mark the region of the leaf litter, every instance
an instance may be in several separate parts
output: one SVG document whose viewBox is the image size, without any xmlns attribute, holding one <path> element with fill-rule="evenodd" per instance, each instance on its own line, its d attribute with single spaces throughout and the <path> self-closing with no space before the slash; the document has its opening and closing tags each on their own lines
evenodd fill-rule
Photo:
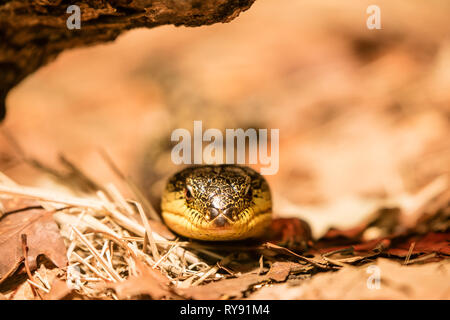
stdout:
<svg viewBox="0 0 450 320">
<path fill-rule="evenodd" d="M 393 275 L 398 268 L 409 270 L 411 264 L 448 260 L 450 244 L 449 233 L 449 192 L 440 190 L 426 201 L 415 214 L 417 222 L 411 227 L 401 224 L 401 208 L 381 208 L 362 224 L 348 230 L 331 229 L 321 238 L 300 250 L 283 236 L 282 242 L 250 243 L 240 246 L 201 243 L 179 239 L 157 219 L 147 219 L 150 215 L 148 204 L 142 205 L 139 201 L 126 199 L 113 184 L 87 196 L 60 195 L 46 190 L 19 186 L 2 174 L 0 188 L 2 215 L 0 222 L 0 251 L 3 257 L 0 263 L 0 292 L 5 299 L 142 299 L 181 299 L 302 298 L 328 298 L 367 297 L 361 288 L 347 292 L 324 293 L 333 281 L 345 282 L 359 277 L 358 284 L 365 283 L 367 266 L 377 261 Z M 370 298 L 423 297 L 425 288 L 417 294 L 409 289 L 402 293 L 386 291 L 377 295 L 366 295 Z M 52 281 L 41 277 L 42 270 L 46 270 L 49 261 L 49 270 L 55 270 Z M 433 296 L 450 297 L 446 288 L 435 292 Z M 443 265 L 442 277 L 449 279 L 448 263 Z M 278 288 L 290 289 L 284 296 L 278 292 Z M 422 266 L 425 273 L 436 264 Z M 47 258 L 47 264 L 39 263 L 39 257 Z M 414 275 L 422 273 L 421 268 L 414 268 Z M 26 253 L 21 236 L 26 235 Z M 389 283 L 395 280 L 382 278 Z M 322 293 L 314 295 L 320 288 Z M 26 255 L 28 263 L 23 263 Z"/>
<path fill-rule="evenodd" d="M 26 235 L 28 250 L 27 256 L 29 264 L 31 268 L 36 268 L 36 260 L 39 255 L 44 255 L 52 261 L 57 267 L 65 267 L 67 260 L 65 253 L 65 245 L 61 236 L 57 225 L 54 221 L 52 217 L 53 212 L 40 208 L 39 203 L 34 201 L 16 201 L 19 199 L 1 199 L 2 205 L 5 211 L 0 221 L 0 255 L 2 258 L 0 261 L 0 282 L 14 272 L 25 258 L 22 246 L 22 236 Z"/>
</svg>

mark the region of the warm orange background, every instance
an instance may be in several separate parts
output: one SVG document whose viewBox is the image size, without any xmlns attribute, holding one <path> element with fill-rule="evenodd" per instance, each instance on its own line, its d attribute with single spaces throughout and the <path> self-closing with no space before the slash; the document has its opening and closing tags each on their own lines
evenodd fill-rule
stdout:
<svg viewBox="0 0 450 320">
<path fill-rule="evenodd" d="M 381 9 L 382 31 L 366 29 L 366 7 L 373 2 L 257 0 L 249 10 L 230 23 L 196 28 L 165 26 L 150 30 L 135 30 L 125 33 L 112 43 L 64 52 L 52 63 L 30 76 L 12 91 L 7 99 L 8 115 L 2 127 L 15 137 L 27 154 L 57 168 L 57 153 L 63 153 L 101 184 L 115 179 L 97 153 L 99 147 L 106 149 L 124 172 L 142 180 L 142 160 L 155 139 L 169 140 L 171 130 L 180 127 L 192 129 L 193 120 L 204 120 L 204 127 L 231 128 L 280 128 L 280 172 L 269 178 L 275 197 L 275 207 L 278 215 L 303 215 L 321 231 L 326 225 L 354 223 L 381 201 L 405 201 L 437 178 L 449 173 L 450 153 L 450 25 L 448 21 L 449 1 L 376 1 Z M 0 170 L 20 183 L 27 185 L 49 186 L 48 176 L 18 161 L 18 155 L 4 137 L 0 137 Z M 165 166 L 161 161 L 154 166 Z"/>
</svg>

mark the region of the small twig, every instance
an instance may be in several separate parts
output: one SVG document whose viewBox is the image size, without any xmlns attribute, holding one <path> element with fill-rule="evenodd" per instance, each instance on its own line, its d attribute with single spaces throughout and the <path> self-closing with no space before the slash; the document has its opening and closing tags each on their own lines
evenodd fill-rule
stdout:
<svg viewBox="0 0 450 320">
<path fill-rule="evenodd" d="M 83 211 L 82 213 L 78 215 L 77 221 L 75 225 L 77 227 L 78 227 L 85 214 L 86 211 Z M 73 240 L 73 230 L 71 229 L 70 231 L 69 240 Z"/>
<path fill-rule="evenodd" d="M 409 250 L 404 263 L 406 265 L 408 264 L 413 251 L 415 246 L 416 242 L 412 242 L 410 246 Z"/>
<path fill-rule="evenodd" d="M 149 240 L 148 242 L 149 237 L 146 235 L 148 234 L 147 231 L 146 231 L 143 238 L 143 245 L 142 250 L 146 255 L 148 252 L 148 244 Z"/>
<path fill-rule="evenodd" d="M 102 279 L 106 281 L 112 281 L 112 278 L 108 278 L 101 274 L 101 272 L 93 266 L 85 259 L 84 259 L 75 252 L 71 253 L 75 256 L 77 260 L 83 264 L 89 269 Z"/>
<path fill-rule="evenodd" d="M 51 287 L 46 278 L 45 280 L 39 273 L 40 272 L 35 272 L 36 277 L 41 281 L 41 282 L 48 290 L 52 288 Z"/>
<path fill-rule="evenodd" d="M 113 241 L 128 252 L 133 258 L 136 258 L 136 256 L 129 246 L 127 246 L 121 238 L 115 235 L 108 232 L 106 232 L 102 230 L 94 230 L 94 233 L 100 233 L 104 236 L 108 238 Z"/>
<path fill-rule="evenodd" d="M 204 280 L 213 275 L 216 274 L 219 269 L 223 266 L 229 263 L 233 254 L 231 254 L 229 255 L 220 261 L 201 277 L 193 283 L 192 282 L 192 286 L 196 286 L 203 282 Z"/>
<path fill-rule="evenodd" d="M 156 268 L 158 265 L 159 264 L 166 259 L 173 250 L 178 247 L 178 244 L 175 244 L 154 264 L 152 268 Z"/>
<path fill-rule="evenodd" d="M 113 279 L 115 281 L 122 281 L 122 279 L 116 271 L 111 267 L 109 265 L 105 259 L 101 256 L 100 255 L 94 247 L 84 235 L 73 226 L 71 227 L 78 236 L 82 243 L 86 245 L 91 253 L 97 260 L 102 266 L 109 276 L 110 275 Z"/>
<path fill-rule="evenodd" d="M 146 231 L 144 227 L 135 221 L 129 218 L 123 214 L 113 208 L 107 203 L 103 203 L 103 206 L 107 209 L 109 214 L 115 219 L 115 222 L 124 228 L 140 236 L 144 237 Z M 180 247 L 176 247 L 175 253 L 180 257 L 184 257 L 189 263 L 195 263 L 200 261 L 195 255 L 187 251 Z M 164 248 L 168 248 L 172 243 L 157 233 L 153 231 L 152 234 L 153 237 L 160 246 Z M 99 197 L 104 197 L 100 191 L 99 193 Z"/>
<path fill-rule="evenodd" d="M 344 267 L 345 265 L 345 264 L 341 262 L 334 259 L 329 258 L 329 256 L 331 256 L 337 253 L 352 253 L 354 252 L 354 248 L 351 246 L 349 247 L 340 249 L 328 252 L 321 255 L 323 259 L 330 263 L 340 267 Z"/>
<path fill-rule="evenodd" d="M 323 255 L 322 257 L 325 261 L 329 262 L 329 263 L 339 267 L 344 267 L 345 265 L 345 264 L 334 259 L 328 258 L 328 257 Z"/>
<path fill-rule="evenodd" d="M 207 263 L 203 262 L 198 262 L 200 263 L 193 264 L 188 267 L 188 270 L 191 270 L 197 267 L 202 265 L 206 268 L 209 268 L 210 267 Z"/>
<path fill-rule="evenodd" d="M 235 272 L 228 268 L 224 265 L 221 264 L 221 262 L 218 262 L 217 265 L 219 268 L 225 271 L 232 276 L 235 276 L 236 274 Z"/>
<path fill-rule="evenodd" d="M 413 263 L 425 261 L 429 259 L 437 256 L 438 255 L 434 252 L 432 253 L 423 255 L 423 256 L 410 260 L 406 263 L 404 264 L 413 264 Z"/>
<path fill-rule="evenodd" d="M 150 225 L 144 211 L 142 207 L 139 202 L 134 202 L 134 204 L 137 208 L 146 231 L 145 237 L 147 237 L 152 251 L 152 254 L 155 260 L 159 260 L 160 256 L 153 237 L 153 233 Z M 145 241 L 144 244 L 145 246 Z"/>
<path fill-rule="evenodd" d="M 28 261 L 28 255 L 27 238 L 26 234 L 21 234 L 22 249 L 23 253 L 25 269 L 29 280 L 35 283 L 35 280 L 31 273 L 31 272 Z M 32 291 L 34 296 L 38 295 L 39 296 L 42 301 L 43 299 L 43 298 L 39 292 L 38 290 L 31 286 Z"/>
<path fill-rule="evenodd" d="M 221 268 L 217 265 L 213 266 L 206 272 L 206 273 L 202 275 L 199 279 L 192 283 L 192 286 L 196 286 L 200 284 L 206 279 L 212 275 L 213 275 Z"/>
<path fill-rule="evenodd" d="M 27 282 L 31 285 L 45 292 L 45 293 L 49 293 L 49 290 L 33 281 L 29 279 L 27 279 Z M 41 298 L 42 300 L 42 297 Z"/>
<path fill-rule="evenodd" d="M 307 262 L 316 267 L 320 269 L 326 269 L 324 270 L 330 269 L 330 267 L 322 265 L 318 262 L 313 261 L 313 260 L 298 254 L 288 249 L 274 244 L 269 242 L 265 242 L 262 247 L 265 249 L 274 249 L 283 253 L 297 257 L 300 260 Z"/>
<path fill-rule="evenodd" d="M 62 196 L 58 194 L 53 194 L 49 192 L 44 192 L 39 189 L 29 187 L 25 187 L 11 186 L 0 185 L 0 193 L 30 198 L 42 201 L 57 203 L 74 206 L 91 208 L 99 210 L 103 209 L 103 203 L 98 201 L 91 200 L 72 197 Z"/>
<path fill-rule="evenodd" d="M 261 275 L 263 271 L 264 265 L 264 260 L 263 262 L 264 256 L 265 255 L 261 255 L 260 259 L 259 260 L 259 264 L 258 275 Z"/>
</svg>

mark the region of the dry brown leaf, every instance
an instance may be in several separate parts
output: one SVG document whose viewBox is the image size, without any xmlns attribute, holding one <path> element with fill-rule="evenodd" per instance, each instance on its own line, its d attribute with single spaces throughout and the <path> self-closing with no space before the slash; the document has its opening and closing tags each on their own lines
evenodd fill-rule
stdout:
<svg viewBox="0 0 450 320">
<path fill-rule="evenodd" d="M 357 267 L 347 266 L 334 273 L 325 273 L 317 275 L 302 285 L 293 287 L 286 284 L 263 288 L 248 298 L 253 299 L 375 299 L 450 299 L 450 263 L 447 261 L 439 263 L 432 263 L 424 265 L 404 266 L 398 263 L 385 259 L 378 259 L 376 265 L 379 269 L 380 281 L 379 290 L 374 286 L 368 286 L 368 282 L 372 282 L 370 277 L 374 275 L 373 270 L 368 269 L 368 265 Z"/>
<path fill-rule="evenodd" d="M 326 265 L 320 262 L 314 260 L 302 255 L 300 255 L 293 251 L 288 249 L 269 242 L 265 242 L 262 246 L 267 254 L 273 255 L 274 253 L 278 254 L 282 254 L 287 256 L 294 257 L 299 260 L 302 261 L 306 262 L 315 267 L 319 269 L 326 269 L 324 270 L 332 269 L 332 267 Z"/>
<path fill-rule="evenodd" d="M 277 218 L 272 220 L 269 234 L 267 238 L 269 241 L 274 243 L 278 245 L 287 247 L 292 250 L 301 252 L 305 251 L 312 242 L 312 233 L 311 229 L 309 225 L 306 221 L 296 218 Z"/>
<path fill-rule="evenodd" d="M 330 257 L 333 251 L 338 252 L 349 248 L 351 254 L 341 258 L 332 257 L 339 262 L 354 263 L 369 257 L 374 257 L 379 254 L 385 256 L 407 257 L 416 256 L 420 254 L 434 254 L 435 259 L 429 260 L 430 262 L 450 254 L 450 235 L 447 231 L 450 225 L 450 204 L 449 199 L 450 193 L 446 191 L 428 202 L 419 210 L 421 217 L 414 228 L 407 229 L 406 224 L 400 225 L 401 221 L 398 218 L 398 212 L 394 209 L 383 209 L 378 210 L 378 215 L 370 224 L 366 224 L 365 227 L 375 227 L 385 230 L 384 235 L 377 230 L 377 234 L 381 236 L 371 240 L 364 239 L 363 235 L 364 225 L 348 230 L 332 230 L 315 245 L 316 249 Z M 396 230 L 404 230 L 401 232 L 396 232 Z"/>
<path fill-rule="evenodd" d="M 269 282 L 281 282 L 285 281 L 291 272 L 300 270 L 304 268 L 303 265 L 293 262 L 286 261 L 284 262 L 274 262 L 268 272 L 264 275 L 260 275 L 254 271 L 238 276 L 237 278 L 225 279 L 208 283 L 204 285 L 191 287 L 186 289 L 182 289 L 180 293 L 189 298 L 201 300 L 216 300 L 226 298 L 241 298 L 246 291 L 259 284 Z"/>
<path fill-rule="evenodd" d="M 66 281 L 57 278 L 56 277 L 51 284 L 51 289 L 49 293 L 44 296 L 45 301 L 46 300 L 59 300 L 63 299 L 69 295 L 72 291 L 67 285 Z"/>
<path fill-rule="evenodd" d="M 172 296 L 173 292 L 170 287 L 171 284 L 169 279 L 158 270 L 147 266 L 143 262 L 136 260 L 136 270 L 139 274 L 136 276 L 130 276 L 127 280 L 109 285 L 107 286 L 114 289 L 120 299 L 128 299 L 142 295 L 147 295 L 156 300 Z"/>
<path fill-rule="evenodd" d="M 410 237 L 410 238 L 403 241 L 399 242 L 390 248 L 387 252 L 387 254 L 401 257 L 405 257 L 409 254 L 415 255 L 420 254 L 435 253 L 443 255 L 450 255 L 450 233 L 435 233 L 431 232 L 423 236 Z"/>
<path fill-rule="evenodd" d="M 57 283 L 62 281 L 65 285 L 65 281 L 58 278 L 58 274 L 60 273 L 60 269 L 56 268 L 49 269 L 42 263 L 37 270 L 33 274 L 34 280 L 37 285 L 48 290 L 50 286 L 50 292 L 46 293 L 39 288 L 40 296 L 34 295 L 30 283 L 26 279 L 26 277 L 14 277 L 5 282 L 5 284 L 11 280 L 13 281 L 6 286 L 5 296 L 11 300 L 34 300 L 38 299 L 53 300 L 59 299 L 56 294 L 57 290 L 60 293 L 61 285 Z"/>
<path fill-rule="evenodd" d="M 278 282 L 282 282 L 286 280 L 292 270 L 305 267 L 297 263 L 288 261 L 284 262 L 278 262 L 278 261 L 273 263 L 268 273 L 266 274 L 266 278 Z"/>
<path fill-rule="evenodd" d="M 431 231 L 438 232 L 447 232 L 450 228 L 450 188 L 444 192 L 423 205 L 418 211 L 410 216 L 414 217 L 419 217 L 416 222 L 415 229 L 418 232 L 423 233 Z"/>
<path fill-rule="evenodd" d="M 35 202 L 33 208 L 26 210 L 8 214 L 8 212 L 30 206 L 30 201 L 23 202 L 19 200 L 8 200 L 2 199 L 1 202 L 7 213 L 0 218 L 0 257 L 0 283 L 4 280 L 16 270 L 22 262 L 24 258 L 21 239 L 22 234 L 27 235 L 28 257 L 28 262 L 31 269 L 35 269 L 37 264 L 36 260 L 39 255 L 44 255 L 48 258 L 58 267 L 64 267 L 67 263 L 66 252 L 66 248 L 57 226 L 52 217 L 52 212 L 37 208 L 39 204 Z"/>
<path fill-rule="evenodd" d="M 28 281 L 23 281 L 20 283 L 18 283 L 16 287 L 5 295 L 8 297 L 8 300 L 34 300 L 39 299 L 39 297 L 33 293 L 33 291 L 32 287 Z"/>
<path fill-rule="evenodd" d="M 241 297 L 243 292 L 247 291 L 252 286 L 266 280 L 265 276 L 261 276 L 253 272 L 244 274 L 236 278 L 227 279 L 216 281 L 203 285 L 191 287 L 184 289 L 179 289 L 182 295 L 189 299 L 204 300 L 218 300 L 224 298 L 237 298 Z"/>
<path fill-rule="evenodd" d="M 363 240 L 374 240 L 374 238 L 384 237 L 392 234 L 399 224 L 400 209 L 396 208 L 391 208 L 381 207 L 363 221 L 358 225 L 349 229 L 342 230 L 333 228 L 329 229 L 325 235 L 319 240 L 319 246 L 330 246 L 330 244 L 336 246 L 341 244 L 344 245 L 362 241 Z M 371 233 L 378 235 L 375 237 L 369 235 L 367 231 L 371 230 Z"/>
</svg>

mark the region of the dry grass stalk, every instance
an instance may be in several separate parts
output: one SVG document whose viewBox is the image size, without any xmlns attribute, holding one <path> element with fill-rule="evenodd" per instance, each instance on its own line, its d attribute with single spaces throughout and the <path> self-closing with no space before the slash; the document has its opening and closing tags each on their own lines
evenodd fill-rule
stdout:
<svg viewBox="0 0 450 320">
<path fill-rule="evenodd" d="M 100 149 L 99 152 L 101 156 L 105 162 L 118 178 L 122 180 L 125 183 L 145 209 L 145 212 L 149 212 L 151 219 L 157 221 L 161 221 L 161 219 L 145 196 L 143 195 L 141 191 L 130 178 L 126 177 L 121 171 L 110 156 L 104 149 Z"/>
<path fill-rule="evenodd" d="M 46 293 L 49 293 L 49 290 L 40 285 L 33 281 L 29 279 L 27 279 L 27 282 L 34 287 L 43 291 Z"/>
<path fill-rule="evenodd" d="M 87 263 L 87 259 L 84 259 L 74 252 L 73 255 L 76 259 L 87 267 L 99 277 L 106 281 L 112 281 L 113 279 L 103 276 L 100 271 L 93 266 L 88 262 Z"/>
<path fill-rule="evenodd" d="M 122 195 L 114 184 L 106 184 L 106 189 L 111 197 L 120 207 L 124 209 L 124 210 L 130 217 L 134 216 L 134 211 Z"/>
<path fill-rule="evenodd" d="M 39 189 L 35 188 L 19 186 L 12 186 L 0 185 L 0 193 L 9 195 L 22 197 L 34 199 L 42 201 L 61 204 L 78 207 L 82 207 L 96 209 L 98 210 L 102 208 L 103 204 L 104 203 L 94 200 L 77 198 L 73 197 L 63 196 L 50 192 L 43 191 Z"/>
<path fill-rule="evenodd" d="M 15 197 L 35 199 L 47 210 L 56 210 L 53 217 L 61 229 L 61 233 L 66 241 L 69 265 L 65 272 L 65 277 L 74 290 L 87 298 L 108 299 L 117 299 L 113 291 L 105 288 L 104 283 L 118 282 L 136 274 L 135 259 L 143 261 L 149 266 L 160 269 L 175 285 L 188 286 L 196 279 L 195 286 L 213 278 L 220 269 L 216 264 L 211 265 L 199 258 L 195 252 L 200 252 L 216 261 L 224 258 L 220 255 L 185 241 L 170 241 L 153 230 L 148 222 L 146 212 L 153 214 L 139 202 L 126 199 L 114 185 L 108 185 L 105 189 L 107 194 L 99 190 L 94 196 L 84 197 L 62 195 L 56 192 L 20 186 L 3 174 L 0 174 L 0 194 Z M 36 280 L 29 285 L 43 292 L 49 291 L 50 285 L 35 271 Z M 145 252 L 144 239 L 148 236 L 149 252 Z"/>
<path fill-rule="evenodd" d="M 144 238 L 147 238 L 150 244 L 151 250 L 154 258 L 158 260 L 160 259 L 160 256 L 153 237 L 153 233 L 150 225 L 142 207 L 139 203 L 135 202 L 135 204 L 137 208 L 146 231 Z M 144 245 L 144 250 L 145 248 L 145 243 Z"/>
<path fill-rule="evenodd" d="M 87 246 L 90 252 L 94 255 L 97 260 L 102 266 L 107 274 L 112 277 L 115 281 L 122 281 L 122 279 L 119 275 L 113 268 L 109 266 L 106 260 L 99 254 L 95 248 L 83 234 L 74 227 L 72 227 L 74 232 L 75 232 L 83 244 Z"/>
</svg>

